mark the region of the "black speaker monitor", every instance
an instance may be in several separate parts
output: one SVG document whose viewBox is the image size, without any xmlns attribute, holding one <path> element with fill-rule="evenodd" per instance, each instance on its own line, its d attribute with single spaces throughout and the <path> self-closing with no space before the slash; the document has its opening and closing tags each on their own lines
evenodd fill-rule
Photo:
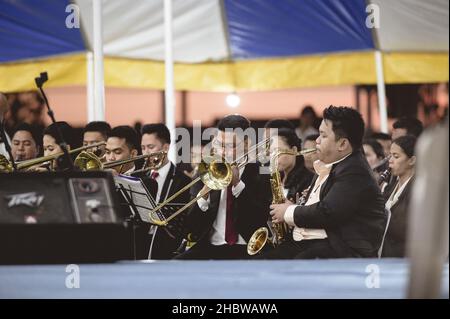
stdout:
<svg viewBox="0 0 450 319">
<path fill-rule="evenodd" d="M 26 173 L 0 174 L 0 263 L 57 263 L 108 262 L 121 259 L 131 259 L 133 255 L 132 238 L 119 212 L 118 202 L 113 179 L 110 173 L 102 172 L 58 172 L 56 173 Z"/>
</svg>

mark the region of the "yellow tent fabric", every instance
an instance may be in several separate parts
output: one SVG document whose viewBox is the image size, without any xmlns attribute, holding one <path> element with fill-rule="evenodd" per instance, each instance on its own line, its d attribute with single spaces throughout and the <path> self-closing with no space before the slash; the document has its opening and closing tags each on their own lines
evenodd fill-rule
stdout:
<svg viewBox="0 0 450 319">
<path fill-rule="evenodd" d="M 374 51 L 305 56 L 299 57 L 216 63 L 185 64 L 175 63 L 175 85 L 178 90 L 230 92 L 228 91 L 254 91 L 326 86 L 333 85 L 376 84 Z M 79 54 L 15 63 L 0 64 L 0 91 L 7 92 L 30 90 L 35 89 L 34 76 L 46 70 L 50 76 L 46 87 L 56 87 L 86 84 L 86 54 Z M 386 84 L 405 83 L 422 83 L 445 82 L 449 81 L 449 57 L 447 52 L 443 53 L 383 53 L 384 74 Z M 164 89 L 164 62 L 110 57 L 105 57 L 105 86 L 151 89 Z"/>
</svg>

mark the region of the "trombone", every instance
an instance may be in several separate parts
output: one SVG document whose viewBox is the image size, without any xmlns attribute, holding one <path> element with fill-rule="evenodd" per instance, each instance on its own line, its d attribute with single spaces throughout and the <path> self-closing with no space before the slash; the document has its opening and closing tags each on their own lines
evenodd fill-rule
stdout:
<svg viewBox="0 0 450 319">
<path fill-rule="evenodd" d="M 54 160 L 65 154 L 62 151 L 57 153 L 53 154 L 19 162 L 16 163 L 17 170 L 21 170 L 30 168 L 36 165 L 45 163 L 46 162 Z M 13 172 L 13 168 L 12 163 L 5 158 L 0 156 L 0 172 Z M 101 146 L 106 145 L 106 142 L 101 142 L 93 144 L 86 146 L 81 147 L 68 151 L 69 155 L 75 153 L 82 151 L 82 154 L 86 149 L 95 148 Z"/>
<path fill-rule="evenodd" d="M 127 159 L 114 161 L 110 162 L 102 163 L 100 158 L 91 152 L 81 152 L 74 161 L 74 165 L 83 171 L 94 170 L 101 170 L 123 165 L 136 161 L 143 159 L 147 159 L 147 163 L 152 162 L 153 166 L 147 169 L 156 169 L 163 163 L 166 156 L 168 152 L 162 151 L 152 153 L 137 156 Z M 152 160 L 151 162 L 150 157 Z"/>
<path fill-rule="evenodd" d="M 161 152 L 151 153 L 155 156 L 148 156 L 144 164 L 141 169 L 133 171 L 134 172 L 127 174 L 129 175 L 139 173 L 145 173 L 151 170 L 155 170 L 160 168 L 162 165 L 166 156 L 167 156 L 167 152 L 163 151 L 159 151 Z"/>
<path fill-rule="evenodd" d="M 260 147 L 265 145 L 267 150 L 271 138 L 269 137 L 254 145 L 246 152 L 232 163 L 225 162 L 223 158 L 219 156 L 206 156 L 202 162 L 198 165 L 198 172 L 199 176 L 177 192 L 159 204 L 149 212 L 149 218 L 154 225 L 161 226 L 166 226 L 169 222 L 187 209 L 212 190 L 220 190 L 226 188 L 231 183 L 232 177 L 232 167 L 235 166 L 239 169 L 249 163 L 248 158 L 248 154 L 255 152 Z M 169 203 L 174 199 L 197 183 L 200 179 L 210 190 L 201 193 L 171 215 L 163 220 L 161 220 L 158 211 Z M 247 161 L 241 162 L 241 161 L 247 157 Z"/>
</svg>

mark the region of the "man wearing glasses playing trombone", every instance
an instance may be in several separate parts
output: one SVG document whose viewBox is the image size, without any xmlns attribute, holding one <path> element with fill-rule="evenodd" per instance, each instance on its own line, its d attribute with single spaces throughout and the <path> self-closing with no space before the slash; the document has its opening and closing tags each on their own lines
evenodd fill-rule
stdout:
<svg viewBox="0 0 450 319">
<path fill-rule="evenodd" d="M 198 200 L 191 209 L 186 219 L 186 226 L 190 231 L 191 239 L 197 243 L 187 251 L 176 257 L 178 259 L 244 259 L 249 258 L 246 246 L 255 229 L 266 225 L 269 214 L 269 208 L 271 197 L 268 176 L 259 174 L 259 165 L 247 156 L 249 139 L 236 132 L 243 132 L 250 128 L 250 123 L 245 117 L 238 115 L 229 115 L 219 121 L 217 134 L 211 143 L 212 149 L 216 156 L 223 158 L 228 163 L 233 163 L 231 167 L 232 175 L 230 184 L 225 189 L 217 190 L 211 190 L 205 184 L 199 194 L 206 194 Z"/>
</svg>

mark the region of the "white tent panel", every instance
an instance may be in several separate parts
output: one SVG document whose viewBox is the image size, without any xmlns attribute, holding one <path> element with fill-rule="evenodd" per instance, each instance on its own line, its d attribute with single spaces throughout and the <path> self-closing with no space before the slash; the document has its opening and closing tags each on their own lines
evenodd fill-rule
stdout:
<svg viewBox="0 0 450 319">
<path fill-rule="evenodd" d="M 105 55 L 139 59 L 164 60 L 164 27 L 163 0 L 134 0 L 130 1 L 116 0 L 103 0 L 103 43 Z M 228 51 L 220 4 L 220 0 L 173 0 L 173 48 L 174 60 L 178 62 L 195 63 L 209 61 L 220 61 L 228 58 Z M 80 7 L 82 23 L 88 44 L 92 48 L 92 0 L 75 0 Z"/>
<path fill-rule="evenodd" d="M 429 0 L 425 1 L 421 0 L 371 0 L 371 3 L 379 5 L 380 28 L 376 30 L 378 35 L 380 49 L 385 52 L 394 51 L 448 51 L 449 45 L 449 0 Z"/>
</svg>

